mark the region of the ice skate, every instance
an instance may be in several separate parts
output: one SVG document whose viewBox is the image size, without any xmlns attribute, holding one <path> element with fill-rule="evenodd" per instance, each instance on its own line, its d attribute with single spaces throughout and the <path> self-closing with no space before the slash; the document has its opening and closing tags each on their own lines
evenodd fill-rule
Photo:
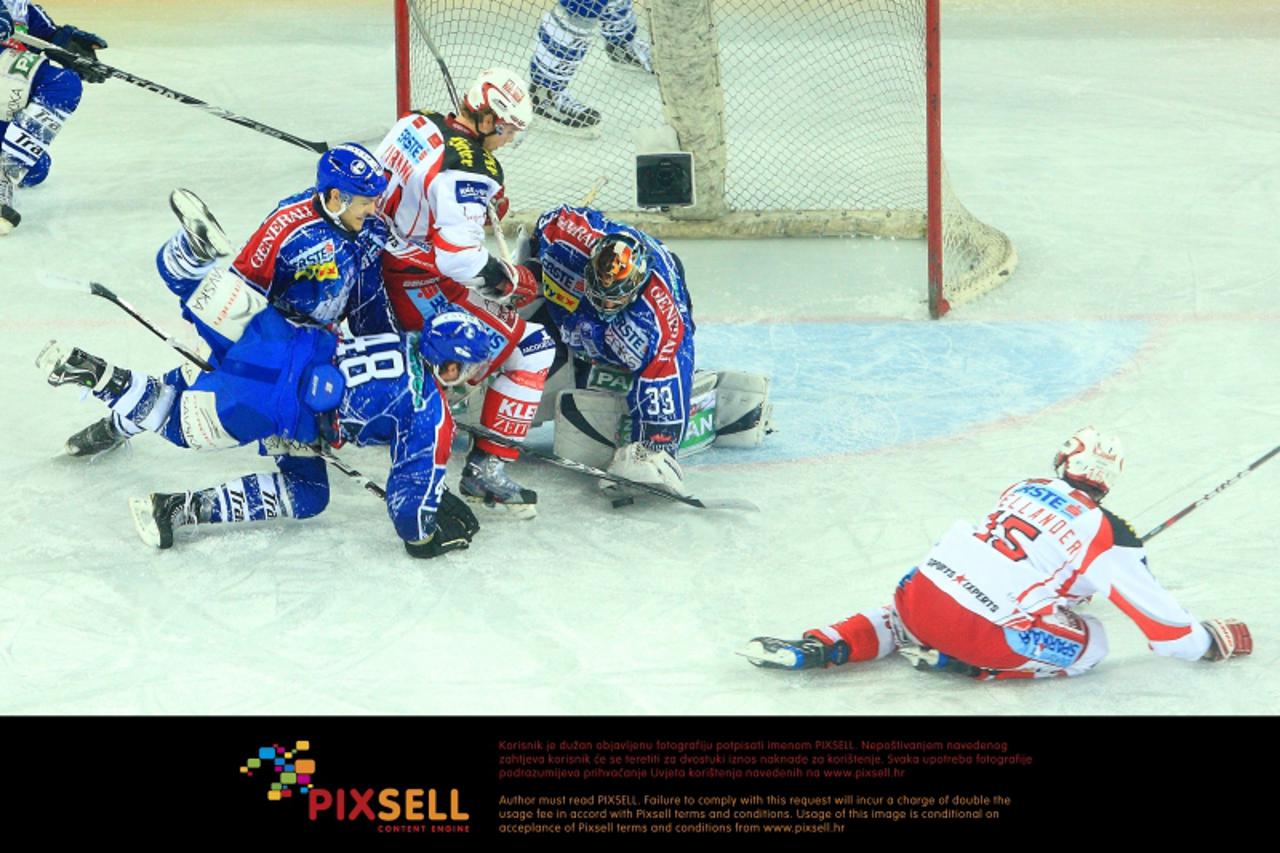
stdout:
<svg viewBox="0 0 1280 853">
<path fill-rule="evenodd" d="M 47 381 L 54 387 L 69 384 L 77 385 L 96 391 L 108 390 L 114 393 L 122 393 L 129 383 L 129 371 L 114 368 L 104 360 L 77 348 L 67 347 L 51 340 L 37 357 L 36 365 L 48 373 Z"/>
<path fill-rule="evenodd" d="M 21 220 L 21 216 L 13 206 L 14 183 L 4 170 L 0 166 L 0 236 L 5 236 L 18 226 Z"/>
<path fill-rule="evenodd" d="M 192 495 L 188 493 L 154 493 L 147 498 L 132 498 L 128 503 L 139 535 L 146 544 L 159 549 L 167 549 L 173 546 L 175 530 L 180 527 L 197 523 L 197 516 L 192 504 Z"/>
<path fill-rule="evenodd" d="M 203 262 L 210 262 L 230 254 L 233 247 L 225 232 L 203 201 L 190 190 L 176 189 L 170 194 L 170 205 L 187 236 L 192 252 Z"/>
<path fill-rule="evenodd" d="M 586 105 L 564 91 L 554 92 L 543 86 L 534 84 L 530 89 L 534 114 L 573 130 L 585 131 L 593 129 L 600 123 L 601 115 L 597 110 Z"/>
<path fill-rule="evenodd" d="M 464 498 L 473 503 L 479 503 L 491 509 L 504 510 L 516 518 L 533 518 L 536 514 L 537 493 L 524 487 L 505 474 L 505 461 L 478 449 L 471 451 L 467 458 L 459 489 Z"/>
<path fill-rule="evenodd" d="M 71 457 L 88 457 L 100 455 L 119 447 L 126 443 L 129 438 L 116 428 L 112 415 L 110 414 L 69 437 L 65 444 L 65 452 Z"/>
<path fill-rule="evenodd" d="M 653 73 L 651 57 L 651 50 L 649 44 L 637 37 L 623 44 L 615 44 L 611 42 L 606 42 L 605 47 L 606 54 L 613 64 L 621 68 L 642 73 Z"/>
<path fill-rule="evenodd" d="M 764 668 L 795 670 L 821 668 L 843 664 L 848 660 L 849 647 L 843 640 L 829 646 L 816 637 L 806 637 L 800 640 L 785 640 L 768 637 L 755 637 L 738 653 L 748 659 L 752 664 Z"/>
</svg>

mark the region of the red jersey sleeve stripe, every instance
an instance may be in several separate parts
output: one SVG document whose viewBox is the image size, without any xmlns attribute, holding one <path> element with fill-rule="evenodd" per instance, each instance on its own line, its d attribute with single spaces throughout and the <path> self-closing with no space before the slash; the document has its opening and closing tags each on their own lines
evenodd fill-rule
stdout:
<svg viewBox="0 0 1280 853">
<path fill-rule="evenodd" d="M 1158 620 L 1143 611 L 1123 597 L 1119 592 L 1112 588 L 1108 599 L 1132 620 L 1149 640 L 1160 642 L 1174 641 L 1186 636 L 1192 631 L 1192 625 L 1172 625 Z"/>
</svg>

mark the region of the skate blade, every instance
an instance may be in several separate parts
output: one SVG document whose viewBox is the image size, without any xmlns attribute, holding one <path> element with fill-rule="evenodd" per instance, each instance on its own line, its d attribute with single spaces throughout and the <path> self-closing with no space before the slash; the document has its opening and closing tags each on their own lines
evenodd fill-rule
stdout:
<svg viewBox="0 0 1280 853">
<path fill-rule="evenodd" d="M 473 496 L 464 494 L 463 497 L 467 502 L 480 507 L 489 512 L 502 514 L 509 518 L 521 520 L 536 518 L 537 513 L 537 504 L 510 504 L 498 502 L 483 496 Z"/>
<path fill-rule="evenodd" d="M 795 651 L 787 649 L 779 649 L 772 651 L 767 651 L 761 643 L 753 639 L 735 653 L 746 658 L 756 667 L 790 670 L 796 670 L 801 668 L 802 659 Z"/>
<path fill-rule="evenodd" d="M 206 236 L 218 257 L 227 257 L 234 247 L 220 225 L 206 206 L 191 190 L 177 189 L 172 192 L 170 198 L 171 206 L 186 231 L 186 223 L 195 221 L 206 224 Z"/>
<path fill-rule="evenodd" d="M 171 547 L 172 543 L 171 537 L 166 541 L 154 517 L 151 498 L 130 498 L 129 506 L 137 532 L 145 544 L 158 549 L 165 549 Z"/>
<path fill-rule="evenodd" d="M 127 443 L 127 439 L 121 438 L 120 440 L 106 447 L 96 450 L 82 447 L 75 445 L 68 441 L 64 445 L 64 456 L 79 459 L 92 459 L 102 457 L 115 451 L 122 447 Z"/>
<path fill-rule="evenodd" d="M 70 352 L 69 348 L 61 345 L 55 340 L 50 340 L 40 352 L 35 362 L 36 367 L 47 374 L 52 374 L 56 367 L 66 359 Z"/>
</svg>

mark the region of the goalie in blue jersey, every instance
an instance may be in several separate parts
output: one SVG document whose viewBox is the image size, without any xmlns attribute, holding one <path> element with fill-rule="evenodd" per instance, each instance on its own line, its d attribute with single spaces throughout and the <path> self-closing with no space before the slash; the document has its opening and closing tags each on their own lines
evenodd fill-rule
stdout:
<svg viewBox="0 0 1280 853">
<path fill-rule="evenodd" d="M 540 277 L 546 301 L 535 318 L 554 332 L 574 368 L 559 375 L 572 374 L 575 389 L 558 395 L 555 407 L 555 445 L 557 454 L 596 467 L 607 467 L 611 474 L 687 495 L 678 458 L 712 445 L 754 447 L 771 428 L 767 377 L 739 372 L 694 372 L 695 323 L 683 264 L 661 241 L 590 208 L 560 206 L 542 215 L 522 252 L 531 255 L 527 265 Z M 615 484 L 601 486 L 613 498 Z M 548 388 L 554 394 L 558 383 L 548 380 Z"/>
</svg>

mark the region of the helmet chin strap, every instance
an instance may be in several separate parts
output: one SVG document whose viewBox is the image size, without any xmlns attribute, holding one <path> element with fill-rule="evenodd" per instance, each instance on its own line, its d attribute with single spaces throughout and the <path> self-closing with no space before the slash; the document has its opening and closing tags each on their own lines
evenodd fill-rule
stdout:
<svg viewBox="0 0 1280 853">
<path fill-rule="evenodd" d="M 349 209 L 350 204 L 354 197 L 350 194 L 338 190 L 338 195 L 341 205 L 338 211 L 334 212 L 330 211 L 328 207 L 327 190 L 321 196 L 321 207 L 325 214 L 335 226 L 349 233 L 357 233 L 343 223 L 340 217 L 344 213 Z"/>
</svg>

